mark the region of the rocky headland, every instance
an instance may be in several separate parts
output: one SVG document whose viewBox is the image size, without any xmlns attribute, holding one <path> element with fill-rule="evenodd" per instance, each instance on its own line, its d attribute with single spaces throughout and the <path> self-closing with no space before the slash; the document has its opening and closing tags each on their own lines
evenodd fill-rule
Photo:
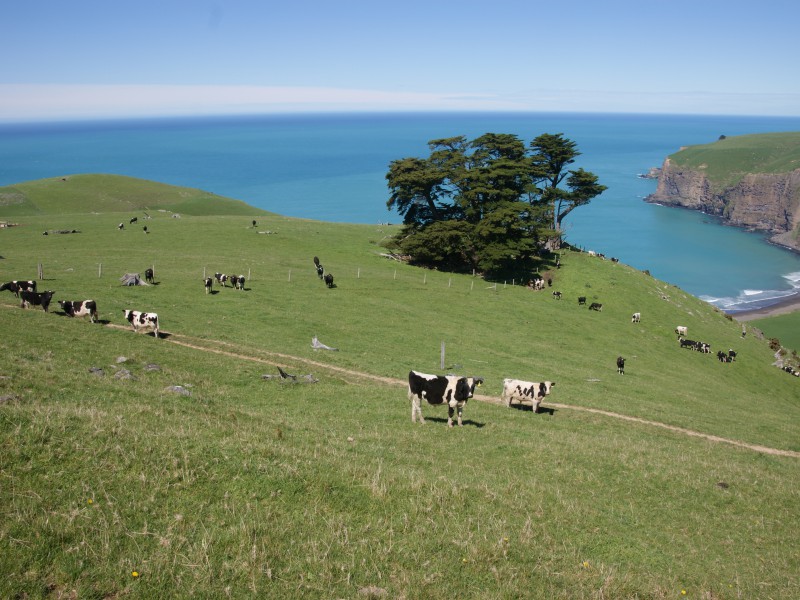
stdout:
<svg viewBox="0 0 800 600">
<path fill-rule="evenodd" d="M 800 160 L 795 157 L 800 147 L 800 134 L 779 134 L 796 136 L 797 146 L 785 147 L 785 138 L 776 138 L 777 133 L 736 138 L 722 138 L 715 144 L 686 148 L 666 158 L 660 171 L 656 191 L 645 199 L 649 202 L 698 210 L 719 217 L 728 224 L 767 233 L 772 242 L 800 252 Z M 769 148 L 769 158 L 765 161 L 763 148 L 775 138 L 777 147 Z M 784 156 L 776 158 L 784 150 Z"/>
</svg>

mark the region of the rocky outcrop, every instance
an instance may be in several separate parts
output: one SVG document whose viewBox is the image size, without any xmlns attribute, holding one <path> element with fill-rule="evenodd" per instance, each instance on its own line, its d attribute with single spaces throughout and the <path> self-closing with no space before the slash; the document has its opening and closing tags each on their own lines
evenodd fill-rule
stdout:
<svg viewBox="0 0 800 600">
<path fill-rule="evenodd" d="M 771 174 L 747 173 L 736 184 L 721 188 L 710 181 L 702 169 L 692 170 L 675 165 L 668 157 L 661 170 L 656 191 L 645 199 L 650 202 L 699 210 L 708 214 L 719 216 L 729 224 L 772 234 L 771 241 L 800 251 L 800 169 L 785 173 Z"/>
</svg>

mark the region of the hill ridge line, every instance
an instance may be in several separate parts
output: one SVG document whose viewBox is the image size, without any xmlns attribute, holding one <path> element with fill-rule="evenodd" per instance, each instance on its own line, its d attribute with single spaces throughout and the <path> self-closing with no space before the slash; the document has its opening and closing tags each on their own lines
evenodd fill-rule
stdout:
<svg viewBox="0 0 800 600">
<path fill-rule="evenodd" d="M 582 411 L 617 419 L 659 428 L 716 443 L 723 443 L 740 448 L 771 455 L 800 458 L 800 452 L 769 447 L 718 436 L 629 415 L 588 407 L 549 402 L 548 406 L 568 410 Z M 326 370 L 370 380 L 387 385 L 406 386 L 407 382 L 401 379 L 386 377 L 352 370 L 301 357 L 263 350 L 258 350 L 265 354 L 319 367 Z M 231 351 L 208 347 L 171 338 L 175 337 L 200 342 L 204 342 L 238 348 L 242 347 L 229 342 L 218 340 L 202 340 L 181 334 L 170 334 L 166 341 L 185 347 L 224 355 L 266 364 L 271 364 L 267 359 Z M 483 402 L 501 404 L 498 397 L 475 394 L 474 398 Z M 128 328 L 113 324 L 109 326 L 123 329 Z"/>
</svg>

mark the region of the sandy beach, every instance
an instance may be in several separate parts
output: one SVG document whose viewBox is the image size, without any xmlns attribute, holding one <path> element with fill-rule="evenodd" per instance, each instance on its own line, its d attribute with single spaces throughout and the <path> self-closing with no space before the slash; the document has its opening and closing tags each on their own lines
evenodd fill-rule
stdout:
<svg viewBox="0 0 800 600">
<path fill-rule="evenodd" d="M 800 311 L 800 294 L 796 294 L 788 297 L 782 301 L 767 307 L 746 311 L 741 311 L 730 314 L 735 319 L 742 322 L 785 314 L 791 313 L 796 311 Z"/>
</svg>

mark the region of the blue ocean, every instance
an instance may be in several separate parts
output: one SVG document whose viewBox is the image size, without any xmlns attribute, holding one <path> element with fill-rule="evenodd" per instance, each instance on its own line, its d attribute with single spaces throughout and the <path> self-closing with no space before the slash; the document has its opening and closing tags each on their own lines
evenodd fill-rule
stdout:
<svg viewBox="0 0 800 600">
<path fill-rule="evenodd" d="M 567 240 L 575 245 L 607 254 L 732 312 L 762 307 L 800 292 L 800 255 L 768 244 L 763 236 L 722 225 L 717 219 L 700 213 L 645 203 L 642 198 L 655 190 L 656 182 L 638 177 L 682 146 L 711 142 L 723 136 L 780 131 L 800 131 L 800 118 L 539 113 L 521 114 L 414 114 L 356 114 L 186 118 L 0 125 L 0 185 L 78 173 L 113 173 L 203 189 L 287 216 L 351 223 L 401 222 L 400 216 L 386 209 L 388 194 L 385 177 L 390 161 L 409 156 L 428 157 L 428 140 L 463 135 L 471 139 L 488 132 L 515 134 L 527 143 L 541 133 L 561 133 L 576 142 L 582 154 L 575 165 L 596 173 L 609 190 L 565 219 Z"/>
</svg>

